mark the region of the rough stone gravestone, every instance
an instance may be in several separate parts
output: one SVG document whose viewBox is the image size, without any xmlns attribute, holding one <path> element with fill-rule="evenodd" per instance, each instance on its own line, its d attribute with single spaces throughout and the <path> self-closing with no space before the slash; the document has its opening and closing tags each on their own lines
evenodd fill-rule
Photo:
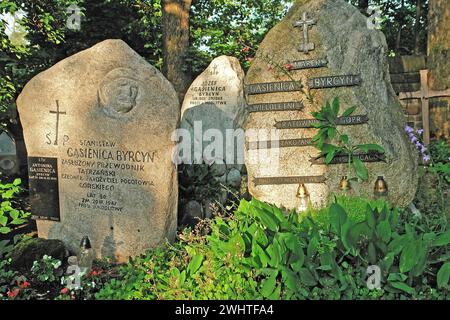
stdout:
<svg viewBox="0 0 450 320">
<path fill-rule="evenodd" d="M 243 150 L 237 150 L 238 142 L 243 148 L 243 136 L 242 125 L 245 118 L 245 101 L 243 90 L 244 73 L 238 60 L 233 57 L 221 56 L 214 59 L 201 75 L 196 78 L 186 93 L 182 106 L 180 128 L 189 130 L 191 142 L 191 159 L 187 161 L 185 153 L 182 157 L 183 162 L 195 164 L 214 162 L 214 160 L 232 165 L 237 164 L 242 166 L 244 157 Z M 219 137 L 210 138 L 215 135 Z M 233 144 L 234 148 L 229 147 Z M 216 147 L 214 151 L 212 147 Z"/>
<path fill-rule="evenodd" d="M 179 120 L 179 103 L 175 90 L 159 71 L 148 63 L 121 40 L 106 40 L 86 50 L 67 58 L 33 78 L 25 87 L 17 101 L 29 158 L 30 189 L 33 216 L 47 220 L 37 220 L 39 237 L 61 239 L 71 249 L 76 251 L 83 236 L 88 236 L 98 257 L 112 257 L 121 262 L 165 241 L 174 239 L 177 223 L 177 204 L 178 190 L 176 168 L 172 160 L 173 146 L 171 136 Z"/>
<path fill-rule="evenodd" d="M 179 152 L 179 161 L 195 171 L 201 169 L 196 165 L 204 163 L 210 165 L 210 172 L 218 183 L 227 185 L 238 191 L 244 162 L 244 133 L 242 125 L 245 118 L 244 77 L 244 73 L 237 58 L 226 56 L 221 56 L 214 59 L 209 65 L 192 83 L 185 96 L 182 106 L 180 127 L 182 136 L 182 142 L 187 142 Z M 226 191 L 220 188 L 215 196 L 211 195 L 211 199 L 203 197 L 202 206 L 205 213 L 209 211 L 208 207 L 211 202 L 218 201 L 222 202 L 226 201 Z M 182 199 L 181 204 L 184 215 L 192 216 L 192 201 L 185 203 L 188 199 Z M 205 183 L 211 183 L 205 179 Z"/>
<path fill-rule="evenodd" d="M 342 110 L 351 106 L 357 107 L 351 118 L 341 119 L 339 131 L 346 134 L 357 144 L 374 143 L 382 145 L 386 152 L 382 157 L 376 158 L 366 155 L 359 155 L 369 169 L 369 178 L 367 182 L 355 184 L 349 193 L 373 195 L 374 184 L 378 176 L 384 176 L 389 188 L 389 200 L 396 205 L 407 205 L 413 198 L 417 188 L 416 157 L 404 134 L 404 120 L 399 103 L 390 83 L 387 61 L 387 47 L 385 38 L 381 31 L 368 29 L 367 20 L 356 8 L 342 0 L 297 1 L 284 19 L 269 32 L 261 44 L 245 79 L 248 105 L 275 103 L 303 103 L 303 110 L 284 109 L 250 113 L 245 124 L 246 130 L 266 130 L 265 137 L 261 135 L 247 137 L 246 162 L 249 179 L 249 190 L 252 195 L 261 200 L 290 208 L 298 207 L 296 195 L 299 183 L 305 183 L 313 205 L 322 207 L 327 201 L 330 194 L 338 192 L 339 181 L 347 172 L 346 164 L 339 157 L 336 164 L 326 165 L 315 159 L 319 151 L 310 144 L 310 140 L 318 131 L 312 127 L 311 111 L 318 111 L 326 101 L 330 101 L 336 96 L 340 98 Z M 279 84 L 293 81 L 302 85 L 303 89 L 289 90 L 288 86 Z M 298 29 L 305 17 L 314 23 Z M 283 72 L 272 66 L 287 66 Z M 267 140 L 271 141 L 271 146 L 267 148 Z M 268 90 L 256 90 L 259 86 Z M 282 86 L 287 90 L 277 90 Z M 278 144 L 273 140 L 280 139 Z"/>
</svg>

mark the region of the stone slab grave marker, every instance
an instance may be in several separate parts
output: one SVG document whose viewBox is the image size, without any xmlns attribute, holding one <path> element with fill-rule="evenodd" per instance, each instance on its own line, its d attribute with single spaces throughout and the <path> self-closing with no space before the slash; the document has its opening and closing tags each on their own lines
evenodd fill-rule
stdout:
<svg viewBox="0 0 450 320">
<path fill-rule="evenodd" d="M 304 91 L 290 91 L 262 90 L 263 94 L 247 95 L 248 105 L 275 103 L 282 101 L 302 101 L 304 106 L 301 110 L 250 112 L 245 123 L 246 129 L 275 131 L 279 138 L 278 142 L 266 137 L 247 137 L 246 162 L 249 180 L 249 192 L 257 199 L 288 208 L 297 208 L 299 204 L 297 197 L 298 183 L 304 183 L 314 207 L 326 204 L 331 194 L 337 192 L 341 178 L 347 174 L 347 163 L 343 163 L 346 156 L 337 156 L 333 165 L 325 165 L 316 148 L 307 142 L 318 133 L 311 125 L 318 121 L 312 118 L 311 112 L 317 112 L 327 102 L 339 96 L 341 104 L 341 113 L 350 106 L 357 106 L 351 117 L 344 118 L 339 130 L 342 134 L 347 134 L 354 144 L 380 144 L 385 150 L 385 155 L 359 154 L 360 159 L 366 162 L 369 173 L 368 182 L 358 182 L 358 187 L 347 192 L 351 194 L 362 194 L 373 195 L 374 184 L 378 176 L 383 176 L 389 186 L 388 200 L 395 205 L 401 206 L 408 205 L 414 197 L 417 186 L 417 162 L 413 149 L 404 133 L 404 119 L 400 105 L 390 83 L 387 61 L 387 47 L 385 38 L 381 31 L 367 29 L 367 19 L 353 6 L 342 0 L 296 1 L 282 21 L 270 30 L 260 45 L 245 79 L 245 84 L 249 87 L 262 83 L 287 82 L 302 83 Z M 307 36 L 296 36 L 295 27 L 304 25 L 297 20 L 306 21 L 309 16 L 316 19 L 314 27 L 309 26 Z M 287 65 L 290 75 L 268 71 L 266 57 L 270 57 L 279 65 Z M 305 182 L 306 177 L 323 177 L 323 179 L 314 178 L 316 183 Z M 311 45 L 298 47 L 299 40 L 303 43 L 314 43 L 314 52 Z M 261 152 L 266 152 L 267 157 L 261 156 Z"/>
<path fill-rule="evenodd" d="M 186 159 L 186 155 L 179 155 L 184 164 L 200 164 L 204 162 L 218 166 L 226 165 L 228 172 L 233 168 L 242 168 L 243 162 L 243 150 L 239 150 L 239 138 L 231 135 L 240 131 L 243 144 L 243 135 L 242 124 L 245 118 L 245 104 L 243 80 L 244 73 L 238 60 L 233 57 L 221 56 L 214 59 L 201 75 L 195 79 L 186 93 L 182 106 L 180 128 L 189 130 L 191 142 L 191 159 Z M 218 134 L 222 135 L 218 139 L 210 138 L 209 134 L 213 135 Z M 216 150 L 212 150 L 212 146 L 217 146 Z M 233 142 L 234 148 L 229 147 Z"/>
<path fill-rule="evenodd" d="M 37 220 L 38 237 L 63 240 L 68 248 L 76 252 L 83 237 L 88 235 L 97 257 L 111 257 L 119 262 L 126 262 L 128 257 L 140 254 L 149 249 L 175 237 L 177 222 L 177 207 L 178 189 L 176 167 L 172 160 L 174 144 L 171 140 L 171 134 L 176 129 L 179 118 L 179 103 L 175 90 L 159 71 L 148 63 L 121 40 L 107 40 L 65 59 L 30 80 L 18 98 L 17 103 L 28 153 L 28 159 L 32 213 Z"/>
</svg>

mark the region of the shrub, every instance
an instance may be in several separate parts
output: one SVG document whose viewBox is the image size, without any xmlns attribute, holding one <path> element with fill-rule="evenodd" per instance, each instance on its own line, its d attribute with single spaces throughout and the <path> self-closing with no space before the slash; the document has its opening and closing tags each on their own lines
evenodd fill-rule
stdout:
<svg viewBox="0 0 450 320">
<path fill-rule="evenodd" d="M 363 217 L 359 214 L 355 220 L 339 202 L 349 205 L 353 202 L 341 198 L 321 212 L 329 216 L 318 224 L 315 220 L 316 212 L 311 212 L 306 216 L 300 216 L 294 212 L 287 212 L 254 199 L 249 202 L 242 200 L 234 215 L 227 217 L 220 216 L 191 232 L 187 229 L 180 237 L 180 242 L 150 251 L 147 255 L 132 260 L 125 266 L 119 269 L 120 276 L 109 283 L 95 296 L 99 299 L 313 299 L 441 299 L 448 297 L 449 253 L 450 234 L 448 230 L 430 231 L 422 230 L 419 220 L 410 220 L 409 216 L 401 217 L 399 210 L 390 208 L 381 202 L 366 202 Z M 368 282 L 368 266 L 377 266 L 380 272 L 380 289 L 369 290 Z"/>
</svg>

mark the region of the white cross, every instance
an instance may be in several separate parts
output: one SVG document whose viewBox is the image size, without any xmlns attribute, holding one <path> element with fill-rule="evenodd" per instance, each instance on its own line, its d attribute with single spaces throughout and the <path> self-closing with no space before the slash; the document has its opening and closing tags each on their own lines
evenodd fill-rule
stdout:
<svg viewBox="0 0 450 320">
<path fill-rule="evenodd" d="M 307 18 L 307 14 L 308 13 L 304 12 L 301 20 L 294 23 L 294 27 L 302 27 L 303 31 L 303 36 L 304 40 L 302 44 L 300 45 L 299 50 L 299 51 L 303 51 L 304 53 L 308 53 L 309 51 L 314 50 L 315 46 L 312 42 L 310 44 L 308 37 L 308 27 L 314 25 L 317 21 L 314 19 L 309 19 Z"/>
</svg>

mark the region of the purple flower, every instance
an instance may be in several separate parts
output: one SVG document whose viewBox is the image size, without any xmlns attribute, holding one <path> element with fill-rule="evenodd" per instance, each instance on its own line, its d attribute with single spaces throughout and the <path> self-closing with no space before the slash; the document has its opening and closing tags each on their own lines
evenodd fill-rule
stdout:
<svg viewBox="0 0 450 320">
<path fill-rule="evenodd" d="M 415 144 L 418 149 L 420 149 L 424 146 L 419 142 L 421 141 L 417 141 Z"/>
<path fill-rule="evenodd" d="M 428 149 L 424 146 L 422 146 L 421 151 L 420 149 L 421 153 L 425 153 L 427 150 Z"/>
<path fill-rule="evenodd" d="M 407 125 L 405 126 L 405 130 L 407 133 L 411 133 L 415 130 L 413 128 Z"/>
<path fill-rule="evenodd" d="M 410 139 L 412 143 L 416 143 L 414 142 L 418 141 L 417 137 L 413 135 L 412 135 Z"/>
<path fill-rule="evenodd" d="M 430 160 L 430 156 L 428 155 L 424 155 L 423 157 L 423 161 L 426 162 L 428 162 Z"/>
<path fill-rule="evenodd" d="M 417 132 L 417 134 L 422 135 L 424 131 L 423 129 L 419 129 L 415 132 Z"/>
</svg>

